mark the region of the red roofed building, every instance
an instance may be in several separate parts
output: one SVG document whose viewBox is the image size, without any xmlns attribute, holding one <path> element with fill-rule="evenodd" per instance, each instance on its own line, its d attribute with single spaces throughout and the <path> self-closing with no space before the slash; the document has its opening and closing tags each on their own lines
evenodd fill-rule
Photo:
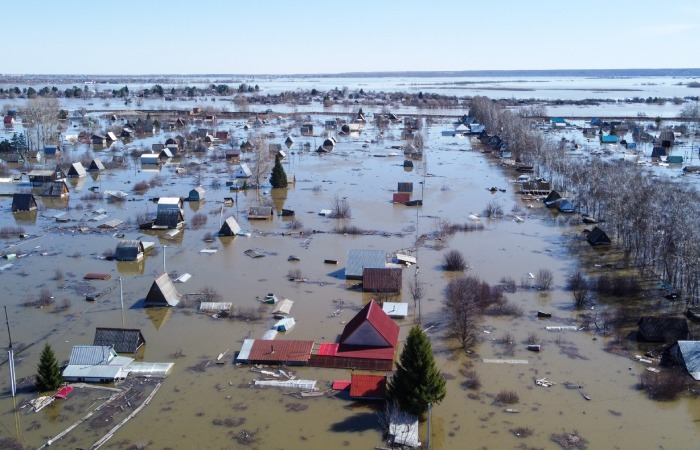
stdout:
<svg viewBox="0 0 700 450">
<path fill-rule="evenodd" d="M 346 326 L 336 347 L 332 345 L 320 346 L 324 350 L 313 353 L 308 365 L 322 367 L 391 371 L 398 342 L 399 327 L 382 309 L 375 301 L 371 300 Z"/>
<path fill-rule="evenodd" d="M 247 362 L 252 363 L 278 364 L 297 365 L 305 365 L 309 359 L 313 345 L 313 341 L 293 340 L 254 340 L 247 356 Z"/>
<path fill-rule="evenodd" d="M 356 374 L 352 374 L 351 378 L 350 393 L 351 398 L 365 399 L 370 400 L 382 400 L 385 398 L 386 384 L 386 376 Z"/>
</svg>

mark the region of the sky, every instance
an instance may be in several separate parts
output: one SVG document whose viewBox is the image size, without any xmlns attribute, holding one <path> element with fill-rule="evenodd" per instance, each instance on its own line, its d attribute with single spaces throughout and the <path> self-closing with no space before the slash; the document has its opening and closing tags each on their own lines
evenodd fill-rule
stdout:
<svg viewBox="0 0 700 450">
<path fill-rule="evenodd" d="M 4 2 L 2 28 L 5 43 L 0 60 L 0 74 L 327 74 L 354 72 L 578 69 L 700 68 L 700 51 L 697 46 L 700 33 L 700 1 L 604 0 L 569 1 L 555 0 L 357 0 L 347 1 L 287 0 L 247 1 L 225 0 L 122 0 L 118 2 L 74 0 L 24 0 Z"/>
</svg>

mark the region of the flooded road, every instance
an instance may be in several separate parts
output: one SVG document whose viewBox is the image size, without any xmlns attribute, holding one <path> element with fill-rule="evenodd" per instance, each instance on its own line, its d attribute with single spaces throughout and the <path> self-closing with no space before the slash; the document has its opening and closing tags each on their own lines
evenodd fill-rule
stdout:
<svg viewBox="0 0 700 450">
<path fill-rule="evenodd" d="M 186 156 L 151 173 L 143 170 L 132 160 L 129 167 L 73 182 L 67 203 L 42 202 L 36 214 L 13 215 L 10 211 L 11 198 L 1 197 L 0 227 L 22 227 L 28 238 L 9 237 L 0 241 L 5 252 L 22 256 L 2 262 L 14 264 L 0 272 L 0 296 L 7 307 L 20 378 L 34 376 L 43 343 L 50 342 L 60 362 L 68 359 L 73 345 L 91 345 L 96 327 L 140 328 L 147 343 L 136 359 L 151 362 L 174 362 L 174 368 L 153 400 L 102 448 L 123 448 L 144 443 L 150 448 L 372 448 L 385 445 L 377 419 L 381 405 L 350 400 L 345 392 L 334 396 L 300 399 L 285 394 L 285 389 L 250 387 L 257 374 L 231 362 L 245 337 L 259 338 L 274 322 L 270 308 L 263 309 L 261 321 L 214 318 L 191 307 L 144 309 L 141 302 L 164 265 L 171 276 L 190 273 L 190 281 L 174 284 L 184 298 L 212 287 L 237 309 L 256 309 L 267 292 L 294 300 L 295 328 L 277 339 L 303 339 L 332 342 L 371 296 L 349 288 L 343 275 L 348 249 L 415 250 L 417 237 L 436 233 L 439 220 L 464 224 L 494 201 L 506 212 L 501 219 L 481 219 L 484 229 L 428 240 L 417 249 L 418 267 L 403 268 L 402 301 L 409 302 L 409 318 L 399 320 L 401 342 L 418 316 L 407 285 L 416 276 L 428 289 L 421 305 L 422 323 L 428 326 L 438 366 L 447 377 L 447 398 L 432 410 L 432 448 L 558 448 L 550 436 L 570 432 L 588 441 L 588 448 L 693 448 L 700 421 L 700 401 L 688 399 L 663 403 L 650 401 L 636 386 L 644 367 L 631 359 L 603 351 L 609 338 L 586 331 L 547 331 L 544 326 L 577 325 L 571 294 L 565 291 L 566 277 L 584 260 L 604 264 L 614 253 L 595 253 L 584 241 L 578 216 L 556 215 L 538 203 L 526 204 L 516 192 L 515 173 L 500 167 L 495 159 L 480 152 L 475 141 L 440 136 L 439 130 L 452 126 L 447 120 L 425 128 L 426 153 L 410 172 L 403 168 L 404 156 L 388 156 L 401 141 L 384 137 L 382 143 L 365 143 L 379 134 L 370 123 L 359 137 L 342 137 L 332 153 L 324 155 L 293 150 L 283 167 L 298 180 L 285 191 L 231 192 L 223 186 L 231 169 L 223 159 Z M 452 248 L 464 253 L 470 273 L 493 285 L 510 276 L 520 288 L 506 297 L 525 312 L 519 318 L 485 317 L 480 342 L 469 356 L 443 337 L 446 323 L 442 310 L 443 291 L 450 277 L 441 270 L 443 253 Z M 86 399 L 58 401 L 38 413 L 17 412 L 9 394 L 0 398 L 0 436 L 17 438 L 29 448 L 37 448 L 78 419 L 97 394 L 89 393 Z M 185 196 L 200 182 L 206 190 L 206 202 L 185 204 L 185 218 L 203 213 L 208 222 L 197 230 L 189 223 L 179 237 L 168 241 L 161 233 L 141 232 L 136 225 L 138 215 L 156 213 L 150 197 Z M 119 263 L 103 259 L 104 252 L 113 251 L 122 232 L 125 238 L 155 242 L 157 250 L 138 263 Z M 323 390 L 333 380 L 349 379 L 351 371 L 300 367 L 290 369 L 299 378 L 316 380 Z M 51 447 L 91 446 L 107 429 L 85 424 Z M 232 215 L 250 236 L 203 241 L 206 232 L 217 233 L 221 219 Z M 118 204 L 82 199 L 93 185 L 100 191 L 123 190 L 134 200 Z M 554 273 L 553 291 L 542 293 L 527 287 L 528 275 L 544 267 Z M 413 199 L 423 199 L 423 207 L 410 207 L 390 203 L 399 182 L 413 182 Z M 336 195 L 349 201 L 353 218 L 340 221 L 318 215 L 319 210 L 331 208 Z M 263 203 L 275 205 L 275 217 L 266 221 L 247 221 L 247 207 Z M 497 393 L 512 389 L 519 398 L 512 414 L 494 402 Z M 97 229 L 94 210 L 126 222 L 117 230 Z M 288 234 L 290 220 L 276 215 L 283 208 L 294 210 L 305 233 Z M 163 183 L 140 196 L 131 190 L 138 181 L 150 182 L 157 173 Z M 482 382 L 479 390 L 462 388 L 465 370 L 475 370 Z M 344 224 L 375 232 L 370 235 L 344 235 L 331 232 Z M 40 296 L 46 289 L 56 300 L 43 308 L 24 306 Z M 536 333 L 543 350 L 531 353 L 525 347 L 529 334 Z M 107 281 L 83 281 L 89 271 L 111 274 Z M 288 272 L 300 269 L 306 282 L 288 281 Z M 35 394 L 24 387 L 16 398 L 19 405 Z M 85 294 L 110 290 L 95 302 L 85 302 Z M 73 221 L 58 224 L 53 216 L 64 211 Z M 201 177 L 191 170 L 194 160 L 207 168 Z M 2 387 L 8 392 L 7 365 L 2 365 Z M 235 197 L 237 203 L 220 211 L 225 197 Z M 253 248 L 266 256 L 253 259 L 243 253 Z M 543 377 L 556 384 L 545 388 L 533 382 Z M 227 364 L 213 364 L 218 354 L 226 351 Z M 551 311 L 552 319 L 537 319 L 537 310 Z M 122 276 L 124 310 L 116 282 Z M 506 332 L 514 338 L 510 347 L 501 343 Z M 494 359 L 518 360 L 522 363 L 490 363 Z M 423 423 L 420 434 L 425 444 L 428 427 Z M 394 136 L 400 136 L 399 125 L 390 125 Z M 164 140 L 175 133 L 163 133 L 154 139 Z M 176 174 L 175 167 L 186 167 L 189 172 Z M 297 138 L 297 142 L 314 142 L 314 138 Z M 108 159 L 107 150 L 95 154 Z M 246 137 L 237 126 L 238 138 Z"/>
</svg>

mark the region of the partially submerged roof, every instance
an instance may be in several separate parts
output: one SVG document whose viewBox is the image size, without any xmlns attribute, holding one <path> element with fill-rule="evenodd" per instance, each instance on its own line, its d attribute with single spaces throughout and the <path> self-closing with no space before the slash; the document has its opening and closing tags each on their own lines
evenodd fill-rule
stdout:
<svg viewBox="0 0 700 450">
<path fill-rule="evenodd" d="M 145 299 L 145 306 L 176 306 L 180 300 L 180 296 L 167 273 L 163 273 L 156 278 L 153 283 Z"/>
<path fill-rule="evenodd" d="M 252 362 L 285 363 L 306 363 L 310 356 L 313 345 L 313 341 L 309 340 L 254 340 L 249 343 L 244 342 L 244 345 L 239 353 L 238 359 L 242 360 L 245 356 L 245 360 Z"/>
<path fill-rule="evenodd" d="M 402 283 L 402 270 L 399 268 L 364 268 L 362 274 L 362 287 L 364 292 L 400 292 Z"/>
<path fill-rule="evenodd" d="M 220 229 L 218 234 L 221 236 L 234 236 L 238 234 L 241 230 L 239 225 L 232 215 L 225 220 Z"/>
<path fill-rule="evenodd" d="M 339 341 L 338 354 L 346 357 L 355 358 L 393 359 L 394 351 L 398 343 L 399 327 L 381 308 L 374 300 L 370 301 L 345 327 Z"/>
<path fill-rule="evenodd" d="M 33 194 L 29 193 L 14 193 L 12 203 L 12 212 L 32 211 L 37 209 L 37 203 L 35 198 Z"/>
<path fill-rule="evenodd" d="M 672 343 L 679 340 L 686 340 L 690 337 L 688 324 L 686 319 L 682 317 L 654 317 L 649 316 L 645 317 L 641 317 L 638 323 L 639 327 L 638 334 L 638 339 L 650 342 L 663 342 Z"/>
<path fill-rule="evenodd" d="M 139 329 L 111 328 L 106 328 L 98 327 L 95 332 L 95 336 L 93 344 L 96 346 L 111 346 L 117 353 L 135 353 L 145 342 L 143 335 Z"/>
<path fill-rule="evenodd" d="M 367 249 L 350 249 L 347 254 L 347 262 L 345 270 L 345 274 L 346 278 L 355 279 L 361 279 L 364 268 L 383 268 L 386 266 L 387 252 L 383 250 Z"/>
<path fill-rule="evenodd" d="M 594 246 L 603 245 L 610 245 L 611 241 L 607 234 L 603 230 L 596 226 L 587 234 L 587 240 L 590 244 Z"/>
<path fill-rule="evenodd" d="M 95 345 L 91 346 L 79 345 L 73 347 L 68 365 L 106 365 L 116 357 L 118 356 L 115 350 L 111 346 Z"/>
</svg>

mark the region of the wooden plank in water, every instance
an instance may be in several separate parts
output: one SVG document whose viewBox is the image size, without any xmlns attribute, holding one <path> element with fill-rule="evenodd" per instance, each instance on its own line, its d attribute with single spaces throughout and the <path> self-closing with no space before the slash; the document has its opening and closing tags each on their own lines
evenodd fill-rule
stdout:
<svg viewBox="0 0 700 450">
<path fill-rule="evenodd" d="M 85 280 L 107 280 L 111 278 L 111 274 L 99 273 L 87 273 L 83 276 Z"/>
<path fill-rule="evenodd" d="M 494 359 L 482 359 L 482 362 L 487 363 L 509 364 L 527 364 L 530 362 L 527 360 L 514 360 Z"/>
</svg>

